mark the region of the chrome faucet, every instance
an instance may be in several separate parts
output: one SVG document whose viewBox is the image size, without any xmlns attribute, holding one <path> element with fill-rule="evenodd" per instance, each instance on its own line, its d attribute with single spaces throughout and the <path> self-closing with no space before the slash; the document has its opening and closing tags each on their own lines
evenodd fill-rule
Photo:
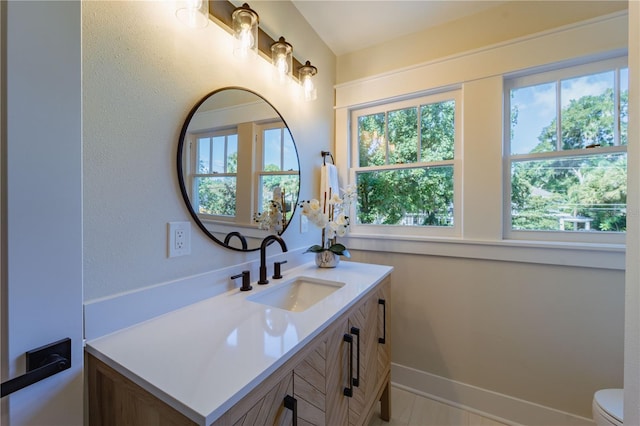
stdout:
<svg viewBox="0 0 640 426">
<path fill-rule="evenodd" d="M 269 244 L 274 241 L 277 241 L 280 245 L 283 252 L 287 252 L 288 250 L 285 242 L 280 236 L 274 235 L 269 235 L 263 239 L 260 248 L 260 262 L 259 277 L 258 284 L 268 284 L 269 282 L 267 278 L 266 255 L 266 249 Z"/>
</svg>

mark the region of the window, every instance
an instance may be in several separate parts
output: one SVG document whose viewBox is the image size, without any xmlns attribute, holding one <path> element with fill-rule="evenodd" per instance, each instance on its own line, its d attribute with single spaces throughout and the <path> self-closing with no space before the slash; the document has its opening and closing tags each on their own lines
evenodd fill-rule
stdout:
<svg viewBox="0 0 640 426">
<path fill-rule="evenodd" d="M 461 149 L 460 136 L 459 91 L 451 91 L 418 98 L 352 111 L 352 135 L 353 145 L 352 166 L 353 180 L 357 186 L 358 198 L 354 231 L 375 228 L 382 233 L 405 234 L 426 233 L 432 235 L 454 235 L 458 233 L 460 192 L 457 187 L 459 170 L 457 164 Z"/>
<path fill-rule="evenodd" d="M 505 144 L 507 204 L 505 208 L 506 236 L 514 238 L 532 238 L 531 231 L 536 231 L 535 239 L 568 240 L 604 242 L 621 242 L 626 230 L 626 206 L 628 71 L 625 58 L 600 62 L 510 79 L 505 82 L 506 109 Z"/>
<path fill-rule="evenodd" d="M 194 206 L 199 214 L 218 216 L 226 216 L 233 217 L 236 213 L 236 190 L 238 155 L 238 137 L 236 128 L 223 131 L 218 131 L 205 134 L 201 134 L 196 137 L 197 145 L 196 153 L 197 163 L 196 172 L 194 176 Z"/>
<path fill-rule="evenodd" d="M 283 122 L 274 123 L 262 125 L 259 132 L 262 143 L 258 143 L 261 168 L 258 172 L 258 192 L 257 196 L 260 203 L 256 204 L 260 207 L 260 211 L 268 211 L 270 202 L 279 191 L 281 195 L 285 222 L 290 220 L 294 210 L 299 188 L 299 168 L 297 152 L 290 132 Z"/>
</svg>

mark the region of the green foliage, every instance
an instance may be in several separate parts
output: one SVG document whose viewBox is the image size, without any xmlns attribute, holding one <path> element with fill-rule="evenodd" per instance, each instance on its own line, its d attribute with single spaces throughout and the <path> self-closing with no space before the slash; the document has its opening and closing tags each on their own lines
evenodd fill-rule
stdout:
<svg viewBox="0 0 640 426">
<path fill-rule="evenodd" d="M 236 200 L 236 179 L 233 177 L 206 177 L 197 179 L 198 183 L 197 188 L 199 200 L 199 207 L 198 212 L 205 214 L 227 216 L 235 216 Z"/>
<path fill-rule="evenodd" d="M 626 153 L 571 156 L 559 158 L 522 161 L 514 162 L 512 168 L 512 228 L 522 230 L 560 230 L 560 218 L 589 220 L 591 230 L 624 232 L 626 228 Z M 561 112 L 561 150 L 579 152 L 586 148 L 594 146 L 611 146 L 615 144 L 614 125 L 614 92 L 610 89 L 598 96 L 589 95 L 570 102 Z M 538 138 L 539 142 L 531 153 L 557 151 L 557 120 L 555 119 L 544 128 Z M 621 121 L 626 121 L 628 92 L 621 93 Z M 626 144 L 626 133 L 621 135 L 621 144 Z M 518 118 L 512 114 L 512 122 Z"/>
<path fill-rule="evenodd" d="M 326 249 L 319 245 L 314 245 L 308 248 L 304 253 L 312 252 L 317 253 L 325 251 L 330 251 L 334 253 L 345 257 L 350 258 L 350 253 L 344 245 L 340 243 L 333 243 L 330 247 Z"/>
<path fill-rule="evenodd" d="M 600 95 L 588 95 L 571 101 L 561 110 L 561 123 L 555 119 L 543 128 L 531 153 L 540 153 L 566 151 L 567 156 L 520 160 L 512 162 L 511 186 L 512 228 L 520 230 L 560 230 L 560 219 L 571 221 L 589 222 L 591 230 L 624 232 L 626 228 L 626 184 L 627 162 L 625 153 L 596 153 L 590 155 L 572 155 L 572 152 L 583 154 L 586 148 L 627 144 L 628 90 L 620 94 L 620 140 L 615 142 L 614 91 L 610 88 Z M 455 105 L 453 100 L 359 117 L 358 122 L 359 152 L 360 167 L 406 164 L 408 168 L 381 170 L 360 170 L 356 175 L 358 194 L 357 219 L 360 224 L 436 226 L 453 226 L 453 166 L 434 165 L 429 167 L 428 163 L 454 159 Z M 518 121 L 518 110 L 514 107 L 509 118 L 512 132 Z M 558 144 L 558 132 L 562 140 Z M 426 164 L 410 166 L 418 162 Z"/>
<path fill-rule="evenodd" d="M 224 216 L 235 216 L 236 206 L 236 178 L 227 176 L 223 177 L 214 177 L 196 177 L 196 181 L 199 203 L 198 212 L 204 214 Z M 234 152 L 226 158 L 226 167 L 227 173 L 237 173 L 238 153 Z M 208 163 L 200 161 L 199 166 L 199 170 L 204 173 L 210 173 L 211 171 Z"/>
<path fill-rule="evenodd" d="M 262 202 L 259 208 L 263 211 L 267 209 L 270 201 L 273 197 L 273 191 L 279 186 L 284 195 L 284 201 L 283 212 L 287 221 L 291 218 L 294 204 L 297 198 L 299 187 L 299 176 L 296 171 L 295 174 L 287 175 L 264 175 L 261 180 L 262 184 Z M 269 172 L 280 171 L 280 167 L 273 164 L 265 165 L 265 171 Z"/>
<path fill-rule="evenodd" d="M 421 109 L 421 128 L 422 132 L 421 147 L 421 157 L 422 161 L 435 161 L 452 160 L 454 156 L 455 116 L 455 105 L 454 100 L 422 106 Z"/>
<path fill-rule="evenodd" d="M 361 167 L 366 167 L 370 166 L 383 165 L 386 163 L 386 149 L 385 126 L 385 114 L 374 114 L 358 118 L 358 125 L 359 151 L 359 163 Z"/>
<path fill-rule="evenodd" d="M 369 224 L 433 226 L 453 226 L 453 166 L 423 166 L 381 171 L 359 172 L 357 176 L 358 198 L 358 223 Z M 360 166 L 395 164 L 412 164 L 417 162 L 420 154 L 421 162 L 439 161 L 453 159 L 454 135 L 454 119 L 455 105 L 453 101 L 437 103 L 388 112 L 387 132 L 385 133 L 385 114 L 375 114 L 359 118 L 360 153 Z M 387 147 L 385 135 L 387 133 L 389 142 Z"/>
</svg>

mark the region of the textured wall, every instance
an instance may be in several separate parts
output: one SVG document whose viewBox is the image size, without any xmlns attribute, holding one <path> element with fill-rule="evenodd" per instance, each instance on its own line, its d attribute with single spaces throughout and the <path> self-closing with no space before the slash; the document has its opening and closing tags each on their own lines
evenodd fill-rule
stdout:
<svg viewBox="0 0 640 426">
<path fill-rule="evenodd" d="M 318 67 L 318 100 L 307 104 L 298 99 L 299 86 L 295 85 L 283 89 L 272 84 L 269 63 L 261 59 L 249 65 L 233 56 L 231 36 L 212 22 L 207 28 L 195 30 L 183 26 L 174 16 L 173 2 L 159 1 L 89 1 L 83 3 L 83 84 L 84 270 L 84 298 L 90 300 L 133 290 L 193 274 L 256 259 L 256 253 L 244 254 L 228 250 L 216 245 L 192 225 L 191 256 L 166 258 L 166 222 L 191 220 L 179 191 L 175 168 L 175 159 L 179 133 L 188 112 L 201 97 L 213 90 L 232 85 L 249 88 L 268 98 L 285 118 L 298 145 L 301 164 L 301 196 L 310 197 L 317 184 L 317 168 L 321 162 L 320 150 L 330 148 L 333 131 L 333 110 L 334 56 L 299 16 L 296 9 L 288 2 L 259 2 L 254 6 L 268 32 L 275 38 L 282 34 L 294 45 L 294 55 L 303 62 L 308 59 Z M 297 216 L 285 235 L 291 249 L 306 245 L 313 234 L 300 235 Z"/>
</svg>

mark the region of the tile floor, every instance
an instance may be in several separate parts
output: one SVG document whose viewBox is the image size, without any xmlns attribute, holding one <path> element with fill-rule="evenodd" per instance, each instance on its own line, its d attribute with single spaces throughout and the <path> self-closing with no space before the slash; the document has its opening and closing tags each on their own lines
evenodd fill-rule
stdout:
<svg viewBox="0 0 640 426">
<path fill-rule="evenodd" d="M 461 409 L 394 387 L 392 387 L 392 418 L 388 423 L 379 419 L 379 410 L 374 416 L 369 426 L 505 426 L 504 424 Z"/>
</svg>

